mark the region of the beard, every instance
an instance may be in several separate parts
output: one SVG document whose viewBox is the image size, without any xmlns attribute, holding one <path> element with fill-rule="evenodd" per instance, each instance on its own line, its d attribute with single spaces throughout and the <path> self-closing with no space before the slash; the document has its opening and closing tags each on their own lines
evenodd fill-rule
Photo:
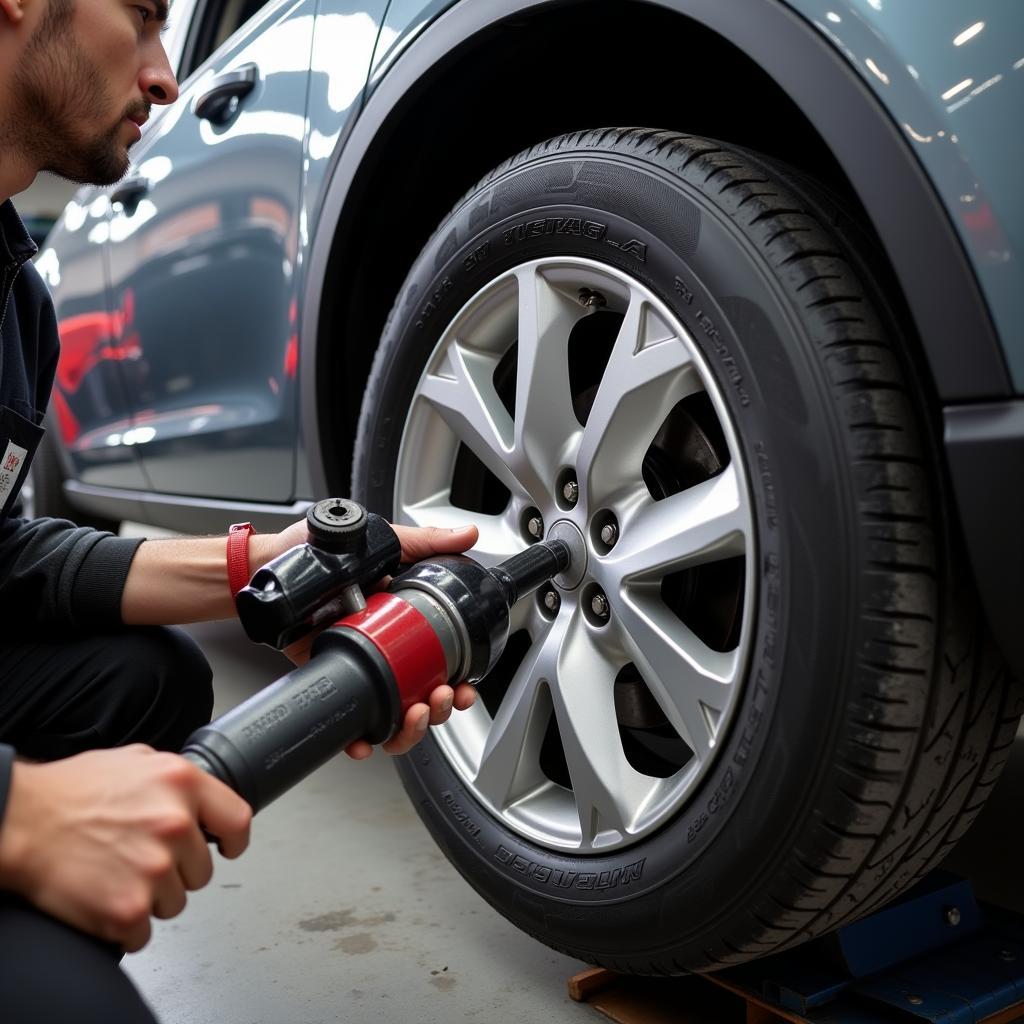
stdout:
<svg viewBox="0 0 1024 1024">
<path fill-rule="evenodd" d="M 103 74 L 82 50 L 71 28 L 72 5 L 68 0 L 52 0 L 46 14 L 27 45 L 13 76 L 15 122 L 8 126 L 6 144 L 22 151 L 35 166 L 77 183 L 103 186 L 115 183 L 125 175 L 129 166 L 128 148 L 122 140 L 123 118 L 145 114 L 150 107 L 141 99 L 128 106 L 111 125 L 114 104 L 106 90 Z"/>
</svg>

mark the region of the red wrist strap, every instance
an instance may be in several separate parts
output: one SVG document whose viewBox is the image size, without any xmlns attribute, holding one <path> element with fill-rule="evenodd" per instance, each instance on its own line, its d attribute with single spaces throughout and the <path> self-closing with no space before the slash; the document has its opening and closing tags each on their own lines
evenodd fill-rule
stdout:
<svg viewBox="0 0 1024 1024">
<path fill-rule="evenodd" d="M 229 587 L 233 598 L 247 584 L 250 578 L 248 551 L 249 535 L 256 532 L 250 522 L 230 525 L 227 540 L 227 570 Z"/>
</svg>

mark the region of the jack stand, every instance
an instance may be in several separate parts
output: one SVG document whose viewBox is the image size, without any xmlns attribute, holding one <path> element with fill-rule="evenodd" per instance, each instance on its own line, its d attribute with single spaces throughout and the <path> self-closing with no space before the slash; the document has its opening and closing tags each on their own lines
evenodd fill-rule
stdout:
<svg viewBox="0 0 1024 1024">
<path fill-rule="evenodd" d="M 591 1005 L 619 1024 L 669 1024 L 744 1021 L 748 1024 L 893 1024 L 917 1021 L 947 1024 L 999 1024 L 1024 1019 L 1024 919 L 990 906 L 979 907 L 969 881 L 936 871 L 893 903 L 866 918 L 796 949 L 713 974 L 664 979 L 629 977 L 600 969 L 584 972 L 570 980 L 570 996 Z"/>
</svg>

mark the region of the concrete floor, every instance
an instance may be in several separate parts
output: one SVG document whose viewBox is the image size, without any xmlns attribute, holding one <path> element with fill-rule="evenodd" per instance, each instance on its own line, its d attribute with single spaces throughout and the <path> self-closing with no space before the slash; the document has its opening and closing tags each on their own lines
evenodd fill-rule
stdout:
<svg viewBox="0 0 1024 1024">
<path fill-rule="evenodd" d="M 356 763 L 343 756 L 328 764 L 254 819 L 251 847 L 238 861 L 217 859 L 214 879 L 206 889 L 192 895 L 186 912 L 171 922 L 156 922 L 153 939 L 142 952 L 125 958 L 125 968 L 164 1024 L 392 1024 L 473 1021 L 485 1024 L 508 1017 L 524 1024 L 593 1021 L 594 1011 L 568 1000 L 565 980 L 584 966 L 529 939 L 488 906 L 444 859 L 409 805 L 389 757 L 378 751 L 369 761 Z M 282 656 L 249 644 L 235 623 L 217 623 L 192 628 L 214 667 L 218 712 L 232 706 L 289 668 Z"/>
<path fill-rule="evenodd" d="M 566 979 L 586 965 L 551 951 L 518 931 L 479 897 L 440 854 L 407 801 L 390 758 L 378 751 L 369 761 L 357 763 L 340 756 L 255 818 L 251 848 L 237 861 L 218 860 L 214 879 L 175 921 L 156 922 L 152 941 L 142 952 L 125 958 L 124 967 L 164 1024 L 438 1024 L 463 1021 L 488 1024 L 507 1017 L 521 1024 L 581 1024 L 599 1019 L 593 1010 L 567 999 Z M 978 896 L 1024 913 L 1024 874 L 1019 870 L 1024 826 L 1019 794 L 1024 792 L 1024 733 L 1019 733 L 1008 768 L 978 820 L 945 866 L 972 878 Z M 248 643 L 237 623 L 215 623 L 191 629 L 213 664 L 219 714 L 288 670 L 284 657 Z"/>
</svg>

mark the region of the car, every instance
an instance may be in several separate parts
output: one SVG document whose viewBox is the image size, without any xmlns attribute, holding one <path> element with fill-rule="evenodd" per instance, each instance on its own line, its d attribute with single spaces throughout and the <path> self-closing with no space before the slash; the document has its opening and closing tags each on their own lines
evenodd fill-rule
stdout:
<svg viewBox="0 0 1024 1024">
<path fill-rule="evenodd" d="M 489 565 L 553 533 L 572 542 L 571 570 L 515 606 L 509 643 L 474 708 L 434 731 L 398 767 L 411 801 L 448 859 L 498 911 L 539 940 L 584 960 L 638 973 L 709 971 L 792 947 L 872 912 L 941 863 L 981 809 L 1008 755 L 1021 710 L 1024 435 L 1024 140 L 1024 11 L 996 0 L 588 0 L 247 0 L 176 0 L 167 47 L 183 85 L 176 105 L 154 113 L 123 182 L 78 191 L 37 260 L 54 296 L 64 346 L 35 490 L 39 511 L 113 525 L 126 518 L 179 530 L 216 531 L 243 517 L 266 529 L 294 521 L 314 498 L 347 494 L 401 523 L 480 526 L 476 557 Z"/>
</svg>

